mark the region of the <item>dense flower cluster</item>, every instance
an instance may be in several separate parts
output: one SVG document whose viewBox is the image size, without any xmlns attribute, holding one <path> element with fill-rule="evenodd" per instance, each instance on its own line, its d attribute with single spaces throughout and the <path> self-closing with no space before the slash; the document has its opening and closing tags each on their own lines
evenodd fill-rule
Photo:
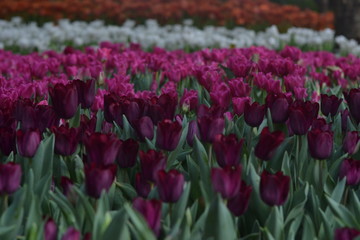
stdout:
<svg viewBox="0 0 360 240">
<path fill-rule="evenodd" d="M 15 15 L 19 15 L 26 18 L 42 20 L 43 19 L 55 21 L 65 17 L 74 20 L 88 20 L 103 19 L 109 22 L 119 24 L 123 23 L 127 19 L 137 19 L 138 21 L 151 18 L 156 19 L 162 23 L 174 22 L 178 22 L 187 17 L 191 16 L 198 21 L 201 25 L 212 23 L 219 25 L 232 24 L 240 25 L 273 24 L 285 24 L 290 26 L 307 27 L 317 29 L 322 29 L 328 27 L 332 27 L 333 21 L 333 13 L 320 14 L 310 10 L 302 10 L 296 6 L 286 5 L 281 5 L 265 0 L 244 0 L 240 1 L 234 0 L 223 1 L 217 0 L 205 0 L 191 1 L 187 0 L 177 1 L 151 0 L 147 1 L 135 0 L 123 0 L 119 1 L 113 0 L 67 0 L 63 1 L 25 0 L 18 0 L 14 1 L 2 1 L 0 4 L 0 14 L 1 18 L 9 18 Z"/>
</svg>

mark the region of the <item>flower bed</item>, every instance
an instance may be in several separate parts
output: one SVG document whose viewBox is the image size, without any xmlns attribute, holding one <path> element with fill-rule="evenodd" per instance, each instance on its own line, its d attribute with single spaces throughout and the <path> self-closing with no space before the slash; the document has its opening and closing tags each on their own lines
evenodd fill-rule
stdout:
<svg viewBox="0 0 360 240">
<path fill-rule="evenodd" d="M 359 94 L 358 81 L 360 60 L 352 56 L 338 57 L 328 52 L 303 52 L 293 47 L 286 47 L 278 52 L 261 47 L 203 50 L 191 53 L 155 48 L 153 52 L 143 52 L 136 43 L 127 48 L 120 44 L 102 43 L 99 49 L 86 48 L 84 52 L 67 47 L 62 54 L 50 51 L 22 56 L 0 50 L 0 112 L 0 180 L 1 200 L 0 239 L 28 238 L 63 239 L 115 239 L 233 239 L 263 236 L 270 239 L 334 239 L 359 235 L 360 224 L 356 217 L 360 207 L 358 185 L 360 179 L 359 168 Z"/>
</svg>

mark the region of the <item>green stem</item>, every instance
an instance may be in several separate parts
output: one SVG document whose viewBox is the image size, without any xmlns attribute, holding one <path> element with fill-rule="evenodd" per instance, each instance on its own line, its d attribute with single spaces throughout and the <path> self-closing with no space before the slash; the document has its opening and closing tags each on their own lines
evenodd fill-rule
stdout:
<svg viewBox="0 0 360 240">
<path fill-rule="evenodd" d="M 208 153 L 209 163 L 210 169 L 213 165 L 212 158 L 212 144 L 210 144 L 209 146 Z"/>
<path fill-rule="evenodd" d="M 348 200 L 349 190 L 349 186 L 346 186 L 346 188 L 343 199 L 343 205 L 346 206 Z"/>
<path fill-rule="evenodd" d="M 6 193 L 4 196 L 3 194 L 2 203 L 2 213 L 4 213 L 8 207 L 8 196 Z"/>
</svg>

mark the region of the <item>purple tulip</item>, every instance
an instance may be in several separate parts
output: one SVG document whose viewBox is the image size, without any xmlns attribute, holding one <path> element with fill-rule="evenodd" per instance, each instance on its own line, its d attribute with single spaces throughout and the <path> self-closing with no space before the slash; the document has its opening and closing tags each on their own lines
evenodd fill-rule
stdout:
<svg viewBox="0 0 360 240">
<path fill-rule="evenodd" d="M 115 160 L 121 143 L 120 140 L 115 137 L 115 135 L 109 134 L 93 133 L 84 140 L 85 147 L 89 162 L 94 162 L 98 166 L 107 166 L 112 164 Z"/>
<path fill-rule="evenodd" d="M 63 193 L 66 197 L 67 196 L 71 193 L 71 190 L 74 184 L 72 180 L 69 178 L 65 176 L 62 176 L 60 182 L 61 187 L 63 191 Z"/>
<path fill-rule="evenodd" d="M 291 105 L 292 101 L 292 100 L 291 96 L 288 96 L 282 93 L 277 94 L 273 93 L 269 93 L 266 98 L 266 107 L 270 109 L 272 121 L 275 123 L 284 123 L 287 121 L 289 114 L 289 106 Z"/>
<path fill-rule="evenodd" d="M 247 209 L 249 204 L 250 196 L 252 191 L 252 187 L 251 186 L 247 186 L 245 182 L 243 181 L 241 181 L 241 185 L 239 190 L 237 194 L 232 198 L 228 200 L 227 206 L 232 213 L 236 216 L 241 216 Z"/>
<path fill-rule="evenodd" d="M 335 233 L 334 240 L 351 240 L 356 239 L 359 235 L 360 237 L 360 231 L 356 229 L 344 227 L 345 228 L 339 228 L 335 230 Z"/>
<path fill-rule="evenodd" d="M 133 202 L 133 206 L 138 212 L 142 214 L 146 221 L 149 227 L 149 228 L 153 230 L 156 236 L 159 236 L 161 228 L 161 211 L 162 205 L 161 201 L 153 199 L 151 200 L 147 200 L 140 198 L 135 198 Z"/>
<path fill-rule="evenodd" d="M 147 197 L 151 190 L 151 186 L 150 182 L 143 177 L 141 173 L 137 173 L 135 176 L 135 188 L 137 193 L 140 197 L 147 198 Z"/>
<path fill-rule="evenodd" d="M 237 166 L 234 168 L 230 167 L 226 167 L 222 169 L 218 168 L 215 168 L 211 169 L 211 179 L 214 190 L 222 195 L 222 197 L 226 199 L 230 199 L 236 196 L 236 195 L 239 191 L 241 183 L 241 166 Z"/>
<path fill-rule="evenodd" d="M 0 150 L 3 155 L 7 156 L 12 152 L 16 152 L 16 133 L 14 129 L 10 127 L 4 127 L 0 128 Z"/>
<path fill-rule="evenodd" d="M 259 103 L 255 102 L 251 104 L 249 103 L 245 103 L 244 114 L 244 119 L 247 124 L 252 127 L 259 127 L 262 122 L 264 118 L 265 114 L 266 106 L 264 105 L 259 105 Z"/>
<path fill-rule="evenodd" d="M 264 202 L 270 206 L 274 206 L 275 205 L 279 206 L 284 204 L 287 199 L 290 187 L 290 178 L 289 176 L 285 176 L 282 172 L 277 172 L 276 174 L 272 174 L 264 170 L 262 174 L 261 173 L 260 188 L 260 194 L 261 198 Z"/>
<path fill-rule="evenodd" d="M 150 150 L 146 152 L 140 151 L 140 155 L 141 171 L 143 177 L 147 180 L 153 182 L 155 182 L 157 172 L 160 170 L 165 169 L 166 165 L 166 157 L 160 152 L 158 152 L 154 150 Z"/>
<path fill-rule="evenodd" d="M 317 159 L 322 160 L 330 157 L 332 153 L 333 149 L 333 132 L 331 131 L 323 131 L 319 129 L 311 129 L 313 130 L 309 131 L 307 136 L 310 155 L 314 158 Z"/>
<path fill-rule="evenodd" d="M 360 161 L 350 158 L 346 158 L 348 159 L 344 159 L 340 167 L 339 175 L 340 179 L 346 177 L 346 181 L 347 185 L 355 185 L 359 184 L 360 180 Z"/>
<path fill-rule="evenodd" d="M 236 98 L 232 98 L 233 112 L 235 114 L 239 116 L 243 115 L 246 103 L 249 103 L 250 101 L 250 97 L 238 97 Z"/>
<path fill-rule="evenodd" d="M 53 88 L 49 88 L 49 93 L 51 97 L 52 102 L 54 109 L 57 114 L 59 118 L 69 119 L 73 117 L 75 114 L 77 110 L 79 102 L 78 101 L 78 93 L 76 87 L 74 83 L 69 83 L 66 85 L 59 83 L 57 83 Z"/>
<path fill-rule="evenodd" d="M 316 119 L 318 114 L 319 104 L 317 103 L 313 103 L 308 101 L 304 102 L 299 100 L 296 100 L 289 108 L 289 122 L 291 129 L 295 135 L 305 135 L 309 129 L 312 123 L 313 119 Z"/>
<path fill-rule="evenodd" d="M 186 136 L 187 143 L 191 146 L 193 146 L 194 137 L 197 136 L 195 137 L 199 138 L 199 131 L 197 123 L 195 120 L 191 120 L 193 121 L 190 121 L 188 129 L 187 138 Z"/>
<path fill-rule="evenodd" d="M 92 105 L 95 99 L 95 79 L 90 79 L 86 81 L 76 80 L 73 81 L 76 87 L 78 94 L 78 101 L 82 108 L 90 108 Z"/>
<path fill-rule="evenodd" d="M 213 143 L 213 147 L 216 157 L 217 161 L 220 166 L 220 167 L 235 166 L 239 165 L 240 161 L 240 156 L 244 139 L 242 139 L 238 140 L 235 134 L 231 134 L 227 136 L 225 136 L 221 134 L 220 134 L 215 137 L 215 139 Z"/>
<path fill-rule="evenodd" d="M 121 142 L 117 155 L 116 160 L 120 168 L 130 168 L 134 166 L 135 166 L 138 152 L 139 148 L 139 143 L 133 139 L 128 139 L 126 140 Z"/>
<path fill-rule="evenodd" d="M 259 141 L 255 148 L 255 156 L 265 161 L 270 160 L 274 154 L 278 146 L 283 142 L 285 137 L 284 133 L 280 131 L 270 132 L 267 126 L 262 131 L 260 135 Z"/>
<path fill-rule="evenodd" d="M 62 236 L 61 240 L 80 240 L 81 235 L 80 232 L 73 227 L 69 227 L 71 228 L 68 228 L 64 235 Z"/>
<path fill-rule="evenodd" d="M 163 170 L 158 171 L 156 177 L 156 183 L 157 185 L 160 198 L 163 202 L 170 203 L 174 203 L 178 201 L 181 196 L 183 192 L 184 184 L 185 182 L 183 174 L 182 174 L 176 170 L 172 169 L 174 170 L 171 170 L 167 173 Z"/>
<path fill-rule="evenodd" d="M 225 126 L 225 122 L 223 117 L 216 118 L 205 116 L 203 117 L 197 119 L 197 120 L 200 136 L 202 141 L 207 142 L 213 142 L 215 138 L 215 136 L 222 133 Z"/>
<path fill-rule="evenodd" d="M 59 119 L 53 107 L 48 105 L 37 105 L 35 109 L 37 118 L 37 126 L 42 133 L 46 128 L 50 128 L 53 126 L 58 126 L 59 123 Z"/>
<path fill-rule="evenodd" d="M 104 116 L 105 120 L 109 123 L 113 123 L 114 121 L 121 127 L 123 126 L 122 115 L 123 115 L 123 111 L 120 104 L 121 98 L 117 95 L 113 93 L 109 93 L 111 94 L 104 95 Z"/>
<path fill-rule="evenodd" d="M 311 126 L 312 131 L 314 129 L 318 129 L 322 131 L 330 131 L 331 129 L 331 123 L 328 124 L 324 118 L 316 118 L 318 119 L 314 119 Z"/>
<path fill-rule="evenodd" d="M 79 138 L 79 130 L 74 128 L 70 128 L 67 126 L 63 125 L 59 127 L 52 127 L 51 130 L 55 135 L 55 153 L 65 156 L 69 156 L 75 153 L 76 150 L 80 139 Z"/>
<path fill-rule="evenodd" d="M 351 132 L 347 132 L 345 137 L 343 141 L 343 145 L 342 148 L 344 151 L 345 152 L 350 154 L 351 155 L 357 152 L 357 145 L 360 139 L 360 138 L 357 131 L 353 131 Z"/>
<path fill-rule="evenodd" d="M 11 162 L 4 164 L 0 164 L 0 194 L 11 194 L 15 192 L 20 186 L 22 174 L 21 166 L 18 164 Z"/>
<path fill-rule="evenodd" d="M 145 141 L 145 138 L 152 140 L 154 136 L 154 126 L 153 121 L 147 116 L 143 116 L 145 117 L 142 117 L 138 120 L 133 121 L 132 126 L 135 130 L 140 141 Z"/>
<path fill-rule="evenodd" d="M 357 89 L 352 89 L 348 92 L 344 92 L 344 95 L 350 110 L 351 115 L 355 120 L 358 124 L 360 121 L 360 90 L 359 88 Z"/>
<path fill-rule="evenodd" d="M 57 226 L 53 219 L 49 218 L 45 224 L 44 229 L 44 240 L 55 240 L 57 239 L 57 235 L 58 231 Z"/>
<path fill-rule="evenodd" d="M 325 94 L 321 94 L 321 112 L 326 116 L 331 115 L 332 117 L 336 115 L 338 111 L 339 107 L 343 100 L 344 99 L 340 99 L 334 95 L 329 96 Z"/>
<path fill-rule="evenodd" d="M 156 147 L 168 151 L 174 151 L 177 146 L 179 142 L 181 135 L 182 131 L 182 127 L 180 123 L 176 121 L 172 121 L 167 119 L 164 120 L 158 123 L 156 139 Z"/>
<path fill-rule="evenodd" d="M 18 151 L 21 156 L 28 157 L 30 158 L 34 156 L 39 146 L 41 139 L 41 134 L 39 130 L 37 129 L 33 130 L 29 129 L 30 130 L 22 131 L 21 129 L 16 132 L 16 137 L 17 147 Z"/>
<path fill-rule="evenodd" d="M 117 167 L 116 164 L 114 164 L 107 166 L 97 166 L 93 163 L 85 165 L 85 179 L 86 191 L 88 195 L 94 198 L 98 198 L 100 197 L 103 190 L 108 191 L 112 184 L 115 179 Z"/>
</svg>

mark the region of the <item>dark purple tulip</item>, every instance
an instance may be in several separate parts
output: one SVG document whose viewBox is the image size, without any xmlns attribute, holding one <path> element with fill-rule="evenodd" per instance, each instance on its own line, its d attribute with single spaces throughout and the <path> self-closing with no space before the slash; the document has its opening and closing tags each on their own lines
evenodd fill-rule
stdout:
<svg viewBox="0 0 360 240">
<path fill-rule="evenodd" d="M 173 119 L 175 114 L 176 108 L 178 104 L 178 98 L 176 94 L 169 93 L 165 93 L 159 96 L 157 103 L 164 111 L 164 119 Z"/>
<path fill-rule="evenodd" d="M 117 154 L 116 161 L 118 164 L 120 168 L 130 168 L 134 166 L 135 166 L 138 152 L 139 148 L 139 143 L 133 139 L 128 139 L 126 140 L 121 142 L 118 153 Z"/>
<path fill-rule="evenodd" d="M 32 128 L 36 128 L 37 119 L 36 115 L 35 108 L 33 101 L 29 99 L 23 99 L 21 98 L 16 101 L 15 110 L 15 118 L 19 121 L 21 122 L 21 128 L 22 130 L 26 130 Z"/>
<path fill-rule="evenodd" d="M 318 114 L 319 104 L 317 103 L 310 102 L 308 101 L 304 102 L 300 100 L 296 100 L 289 108 L 289 122 L 291 129 L 295 135 L 305 135 L 309 129 L 312 123 L 313 119 L 316 119 Z"/>
<path fill-rule="evenodd" d="M 270 206 L 274 206 L 275 205 L 279 206 L 284 204 L 287 199 L 290 187 L 290 178 L 289 176 L 285 176 L 282 172 L 277 172 L 276 174 L 272 174 L 264 170 L 262 174 L 261 173 L 260 188 L 260 192 L 261 198 L 264 202 Z"/>
<path fill-rule="evenodd" d="M 117 166 L 114 164 L 104 167 L 106 166 L 96 166 L 96 165 L 92 163 L 90 164 L 85 165 L 85 179 L 86 191 L 88 195 L 94 198 L 98 198 L 100 197 L 103 190 L 108 191 L 112 184 L 115 178 L 116 174 Z"/>
<path fill-rule="evenodd" d="M 324 118 L 316 118 L 318 119 L 314 119 L 312 123 L 311 129 L 318 129 L 322 131 L 330 131 L 331 129 L 331 124 L 328 124 Z"/>
<path fill-rule="evenodd" d="M 53 219 L 49 218 L 45 224 L 44 229 L 44 240 L 57 240 L 57 235 L 58 231 L 57 226 Z"/>
<path fill-rule="evenodd" d="M 174 170 L 170 170 L 167 174 L 165 170 L 161 170 L 157 172 L 156 181 L 157 186 L 160 198 L 163 202 L 170 203 L 174 203 L 178 201 L 181 196 L 183 192 L 184 184 L 185 182 L 183 174 L 182 174 L 176 170 L 172 169 Z"/>
<path fill-rule="evenodd" d="M 143 116 L 145 117 L 142 117 L 138 120 L 133 121 L 133 123 L 132 125 L 135 130 L 140 141 L 145 141 L 145 138 L 152 140 L 154 136 L 154 126 L 153 121 L 147 116 Z"/>
<path fill-rule="evenodd" d="M 344 92 L 344 95 L 350 110 L 351 115 L 355 120 L 358 124 L 360 121 L 360 89 L 352 89 L 348 92 Z"/>
<path fill-rule="evenodd" d="M 38 129 L 32 130 L 22 131 L 21 129 L 16 132 L 16 134 L 17 140 L 16 138 L 18 153 L 22 156 L 26 157 L 30 157 L 30 158 L 34 156 L 39 146 L 41 139 L 41 134 L 39 130 Z"/>
<path fill-rule="evenodd" d="M 247 186 L 245 182 L 241 180 L 241 184 L 239 192 L 232 198 L 228 200 L 227 206 L 232 213 L 236 216 L 241 216 L 247 209 L 249 204 L 250 196 L 252 191 L 252 187 L 251 186 Z"/>
<path fill-rule="evenodd" d="M 80 139 L 79 138 L 79 130 L 74 128 L 70 128 L 67 126 L 63 125 L 59 127 L 52 127 L 51 130 L 55 135 L 55 153 L 65 156 L 69 156 L 75 153 L 76 150 Z"/>
<path fill-rule="evenodd" d="M 289 114 L 289 106 L 290 106 L 292 102 L 292 98 L 282 93 L 277 94 L 273 93 L 269 93 L 266 98 L 266 107 L 270 109 L 272 120 L 275 123 L 284 123 L 287 121 Z"/>
<path fill-rule="evenodd" d="M 61 187 L 63 191 L 63 194 L 66 196 L 68 196 L 71 191 L 72 188 L 74 184 L 72 180 L 69 178 L 65 176 L 62 176 L 60 182 Z"/>
<path fill-rule="evenodd" d="M 80 232 L 73 227 L 69 227 L 71 228 L 68 228 L 64 235 L 62 236 L 61 240 L 80 240 L 81 235 Z"/>
<path fill-rule="evenodd" d="M 239 116 L 243 115 L 245 107 L 245 104 L 250 102 L 250 97 L 235 97 L 237 98 L 232 98 L 233 112 L 235 114 Z"/>
<path fill-rule="evenodd" d="M 122 116 L 123 112 L 122 107 L 121 109 L 120 102 L 121 100 L 119 96 L 113 93 L 109 93 L 111 94 L 104 95 L 104 116 L 105 120 L 109 123 L 113 123 L 115 121 L 121 128 L 123 125 Z"/>
<path fill-rule="evenodd" d="M 11 194 L 15 192 L 20 186 L 20 185 L 22 174 L 21 166 L 18 164 L 11 162 L 4 164 L 0 164 L 0 194 Z"/>
<path fill-rule="evenodd" d="M 215 136 L 222 133 L 225 126 L 225 123 L 224 118 L 221 117 L 217 118 L 205 116 L 203 117 L 197 119 L 197 120 L 200 136 L 202 141 L 212 143 L 215 138 Z"/>
<path fill-rule="evenodd" d="M 349 118 L 350 113 L 349 113 L 348 109 L 344 109 L 346 110 L 341 111 L 341 127 L 343 132 L 347 131 L 348 127 L 347 125 L 348 125 L 347 121 Z"/>
<path fill-rule="evenodd" d="M 351 132 L 347 132 L 345 137 L 343 141 L 343 144 L 342 148 L 344 151 L 345 152 L 350 154 L 351 155 L 357 152 L 358 149 L 356 148 L 358 143 L 360 139 L 360 138 L 357 131 L 353 131 Z"/>
<path fill-rule="evenodd" d="M 55 111 L 52 106 L 46 105 L 37 105 L 35 109 L 37 117 L 37 126 L 42 133 L 46 128 L 50 128 L 53 126 L 58 126 L 59 122 L 59 119 Z"/>
<path fill-rule="evenodd" d="M 265 161 L 270 160 L 274 154 L 277 148 L 284 140 L 285 136 L 283 132 L 279 131 L 270 132 L 267 126 L 262 131 L 260 135 L 259 141 L 256 146 L 255 149 L 255 156 Z"/>
<path fill-rule="evenodd" d="M 140 197 L 147 198 L 147 197 L 151 190 L 151 186 L 150 182 L 143 177 L 141 173 L 137 173 L 135 176 L 135 188 L 137 193 Z"/>
<path fill-rule="evenodd" d="M 242 139 L 238 140 L 235 134 L 231 134 L 227 136 L 225 136 L 221 134 L 220 134 L 215 137 L 215 139 L 213 143 L 213 147 L 216 157 L 218 163 L 220 167 L 235 166 L 239 165 L 240 161 L 240 156 L 244 139 Z"/>
<path fill-rule="evenodd" d="M 78 99 L 80 105 L 81 103 L 82 108 L 90 108 L 92 105 L 95 99 L 95 79 L 90 79 L 86 81 L 76 80 L 74 80 L 74 83 L 76 87 L 78 94 Z"/>
<path fill-rule="evenodd" d="M 345 228 L 339 228 L 335 230 L 335 233 L 334 240 L 352 240 L 359 236 L 360 236 L 360 231 L 356 229 L 344 227 Z"/>
<path fill-rule="evenodd" d="M 179 142 L 181 135 L 182 131 L 182 127 L 180 123 L 176 121 L 174 122 L 170 120 L 166 119 L 158 123 L 156 139 L 156 147 L 157 147 L 163 150 L 169 151 L 173 151 L 177 146 Z"/>
<path fill-rule="evenodd" d="M 84 143 L 89 162 L 94 162 L 98 166 L 104 166 L 111 165 L 115 160 L 121 143 L 119 139 L 117 139 L 115 135 L 109 134 L 93 133 L 84 140 Z"/>
<path fill-rule="evenodd" d="M 341 165 L 339 173 L 339 176 L 342 180 L 342 178 L 346 177 L 346 181 L 347 185 L 355 185 L 359 184 L 360 180 L 360 161 L 350 158 L 346 158 L 348 159 L 344 159 Z"/>
<path fill-rule="evenodd" d="M 251 104 L 249 103 L 245 103 L 244 114 L 244 119 L 247 124 L 252 127 L 259 127 L 262 122 L 264 118 L 265 114 L 266 106 L 264 105 L 259 105 L 259 103 L 255 102 Z"/>
<path fill-rule="evenodd" d="M 135 101 L 126 101 L 126 104 L 123 103 L 124 113 L 128 121 L 131 123 L 136 120 L 138 120 L 141 116 L 141 110 L 137 102 Z"/>
<path fill-rule="evenodd" d="M 0 149 L 1 153 L 7 156 L 12 152 L 16 152 L 16 133 L 14 129 L 10 127 L 2 127 L 4 128 L 0 128 Z"/>
<path fill-rule="evenodd" d="M 138 212 L 142 214 L 146 221 L 149 227 L 149 228 L 153 230 L 156 236 L 159 236 L 161 228 L 161 211 L 162 205 L 161 201 L 154 199 L 150 200 L 146 200 L 141 198 L 135 198 L 133 202 L 133 206 Z"/>
<path fill-rule="evenodd" d="M 69 83 L 66 85 L 59 83 L 57 83 L 53 88 L 49 88 L 49 93 L 51 97 L 53 107 L 59 118 L 69 119 L 73 117 L 75 114 L 77 110 L 78 106 L 78 93 L 76 87 L 74 83 Z"/>
<path fill-rule="evenodd" d="M 239 191 L 241 183 L 241 166 L 237 166 L 234 168 L 230 167 L 226 167 L 222 169 L 220 168 L 215 168 L 211 169 L 211 179 L 214 190 L 222 195 L 222 197 L 226 199 L 230 199 L 236 196 L 236 195 Z"/>
<path fill-rule="evenodd" d="M 141 171 L 142 175 L 146 180 L 150 181 L 155 182 L 157 172 L 160 170 L 165 169 L 166 165 L 166 158 L 163 154 L 163 153 L 155 151 L 156 150 L 150 150 L 146 152 L 140 151 L 140 155 Z"/>
<path fill-rule="evenodd" d="M 191 120 L 193 121 L 190 121 L 188 129 L 187 138 L 186 136 L 187 143 L 191 146 L 193 146 L 194 139 L 195 135 L 198 139 L 200 135 L 199 132 L 198 126 L 196 120 Z"/>
<path fill-rule="evenodd" d="M 310 155 L 314 158 L 320 160 L 322 160 L 330 157 L 332 153 L 333 147 L 333 132 L 329 131 L 323 131 L 319 129 L 311 129 L 313 130 L 309 131 L 307 136 Z"/>
<path fill-rule="evenodd" d="M 339 107 L 343 100 L 344 99 L 340 99 L 334 95 L 329 96 L 325 94 L 321 94 L 321 112 L 326 116 L 328 116 L 330 114 L 332 117 L 336 115 L 338 111 Z"/>
</svg>

